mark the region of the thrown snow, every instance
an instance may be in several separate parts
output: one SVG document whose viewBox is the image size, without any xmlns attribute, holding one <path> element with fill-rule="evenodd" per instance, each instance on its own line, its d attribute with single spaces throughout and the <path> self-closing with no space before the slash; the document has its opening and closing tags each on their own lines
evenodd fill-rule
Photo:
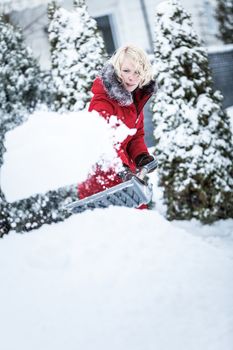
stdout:
<svg viewBox="0 0 233 350">
<path fill-rule="evenodd" d="M 142 350 L 146 349 L 173 350 L 187 349 L 192 350 L 231 350 L 233 342 L 233 279 L 233 260 L 226 257 L 222 251 L 209 245 L 200 238 L 188 234 L 183 230 L 176 228 L 155 211 L 142 211 L 124 208 L 109 208 L 74 216 L 62 223 L 43 227 L 36 231 L 21 236 L 13 233 L 1 240 L 0 249 L 0 277 L 1 281 L 0 300 L 0 316 L 1 344 L 5 350 L 23 349 L 28 350 L 74 349 L 97 350 Z"/>
<path fill-rule="evenodd" d="M 6 140 L 5 144 L 7 151 L 4 156 L 4 162 L 1 173 L 1 185 L 8 202 L 28 197 L 36 193 L 41 193 L 67 185 L 85 180 L 93 165 L 99 160 L 104 159 L 106 163 L 111 163 L 113 159 L 116 159 L 116 153 L 114 149 L 114 144 L 122 141 L 130 134 L 134 134 L 136 129 L 129 129 L 122 123 L 112 116 L 109 123 L 96 112 L 77 112 L 60 114 L 53 112 L 49 112 L 40 110 L 31 115 L 27 122 L 11 131 L 6 134 Z"/>
</svg>

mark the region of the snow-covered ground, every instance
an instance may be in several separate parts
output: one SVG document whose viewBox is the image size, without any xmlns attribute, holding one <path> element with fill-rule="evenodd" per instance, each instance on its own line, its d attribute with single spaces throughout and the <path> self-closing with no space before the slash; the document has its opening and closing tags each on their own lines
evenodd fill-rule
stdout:
<svg viewBox="0 0 233 350">
<path fill-rule="evenodd" d="M 155 209 L 150 211 L 122 208 L 99 209 L 75 215 L 60 224 L 45 225 L 39 229 L 21 235 L 13 232 L 0 239 L 0 320 L 1 348 L 5 350 L 62 350 L 66 349 L 103 350 L 184 350 L 233 350 L 233 220 L 220 221 L 210 226 L 204 226 L 195 220 L 183 222 L 168 222 L 164 217 L 160 190 L 156 184 L 156 173 L 149 177 L 154 185 Z M 8 133 L 6 140 L 7 149 L 2 170 L 2 187 L 8 200 L 15 200 L 31 194 L 83 179 L 95 159 L 108 149 L 107 155 L 112 155 L 111 146 L 103 135 L 109 132 L 102 120 L 94 115 L 80 113 L 64 117 L 38 111 L 28 122 Z M 119 138 L 128 133 L 120 127 L 118 134 Z"/>
</svg>

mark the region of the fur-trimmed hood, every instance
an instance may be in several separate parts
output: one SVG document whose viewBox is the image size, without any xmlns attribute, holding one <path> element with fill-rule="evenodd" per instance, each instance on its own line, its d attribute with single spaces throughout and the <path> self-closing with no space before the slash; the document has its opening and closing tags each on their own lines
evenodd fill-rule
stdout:
<svg viewBox="0 0 233 350">
<path fill-rule="evenodd" d="M 128 106 L 133 103 L 133 97 L 131 93 L 126 90 L 118 79 L 116 73 L 115 73 L 113 65 L 108 62 L 109 63 L 106 63 L 101 72 L 100 77 L 103 83 L 104 88 L 107 94 L 110 98 L 115 100 L 122 106 Z M 156 92 L 155 81 L 151 80 L 149 83 L 141 88 L 141 94 L 142 96 L 149 95 L 149 96 Z"/>
</svg>

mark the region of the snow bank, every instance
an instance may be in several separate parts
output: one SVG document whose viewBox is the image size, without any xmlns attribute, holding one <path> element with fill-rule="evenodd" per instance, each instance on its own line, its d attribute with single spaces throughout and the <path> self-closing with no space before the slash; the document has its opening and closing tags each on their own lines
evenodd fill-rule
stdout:
<svg viewBox="0 0 233 350">
<path fill-rule="evenodd" d="M 175 227 L 156 212 L 122 208 L 109 208 L 74 216 L 62 223 L 45 227 L 22 236 L 12 233 L 1 240 L 0 249 L 0 277 L 1 281 L 0 298 L 0 316 L 1 344 L 4 349 L 45 350 L 58 349 L 113 350 L 146 349 L 175 350 L 185 349 L 194 350 L 231 350 L 233 341 L 233 309 L 232 288 L 233 260 L 226 257 L 222 251 L 207 244 L 200 238 L 189 235 L 185 231 Z"/>
</svg>

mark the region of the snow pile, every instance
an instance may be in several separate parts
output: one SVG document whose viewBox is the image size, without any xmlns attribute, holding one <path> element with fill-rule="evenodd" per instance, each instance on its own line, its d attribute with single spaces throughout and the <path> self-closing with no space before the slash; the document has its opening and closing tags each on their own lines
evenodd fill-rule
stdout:
<svg viewBox="0 0 233 350">
<path fill-rule="evenodd" d="M 175 227 L 156 212 L 121 208 L 112 208 L 105 210 L 97 210 L 74 216 L 62 223 L 50 226 L 45 226 L 33 233 L 21 235 L 11 234 L 2 238 L 0 246 L 0 278 L 2 282 L 0 293 L 0 315 L 1 343 L 4 349 L 13 350 L 17 348 L 28 350 L 74 349 L 129 350 L 155 349 L 174 350 L 186 349 L 193 350 L 231 350 L 233 341 L 233 309 L 232 288 L 233 260 L 226 257 L 221 250 L 210 246 L 201 239 Z"/>
<path fill-rule="evenodd" d="M 22 235 L 12 232 L 0 239 L 0 315 L 1 345 L 3 349 L 46 350 L 82 349 L 89 350 L 130 350 L 154 349 L 167 350 L 231 350 L 233 341 L 233 301 L 232 297 L 233 283 L 232 279 L 233 269 L 233 220 L 221 221 L 212 226 L 204 226 L 196 221 L 171 223 L 165 220 L 162 214 L 164 210 L 160 200 L 161 193 L 154 185 L 154 198 L 157 210 L 149 211 L 124 208 L 111 208 L 86 212 L 71 217 L 63 223 L 43 226 L 39 229 Z M 5 161 L 2 171 L 2 185 L 7 197 L 14 199 L 69 182 L 80 180 L 86 175 L 90 167 L 104 151 L 107 156 L 113 155 L 112 145 L 134 131 L 121 126 L 116 130 L 111 127 L 117 125 L 115 118 L 108 124 L 95 113 L 82 112 L 63 115 L 39 111 L 32 115 L 25 124 L 7 133 Z M 150 174 L 151 181 L 156 184 L 155 174 Z M 117 140 L 112 137 L 117 134 Z"/>
</svg>

